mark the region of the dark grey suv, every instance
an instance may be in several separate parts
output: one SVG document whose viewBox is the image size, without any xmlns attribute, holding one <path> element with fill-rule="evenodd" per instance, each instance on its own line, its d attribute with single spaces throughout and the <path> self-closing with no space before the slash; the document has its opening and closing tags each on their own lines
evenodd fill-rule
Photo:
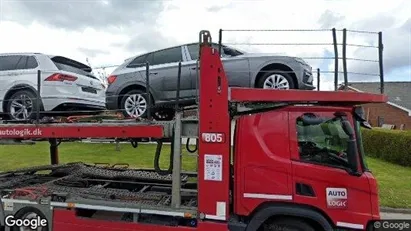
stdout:
<svg viewBox="0 0 411 231">
<path fill-rule="evenodd" d="M 176 99 L 178 68 L 178 63 L 182 61 L 180 93 L 180 101 L 183 106 L 194 104 L 197 93 L 197 63 L 199 47 L 199 43 L 191 43 L 152 52 L 129 58 L 112 73 L 108 79 L 109 85 L 106 91 L 106 105 L 109 110 L 121 110 L 126 117 L 142 117 L 146 116 L 148 104 L 146 93 L 146 73 L 145 63 L 150 62 L 150 92 L 153 104 L 150 108 L 155 108 L 154 119 L 171 119 L 174 114 L 172 105 Z M 223 45 L 221 53 L 224 68 L 231 87 L 250 87 L 276 89 L 298 89 L 311 90 L 315 89 L 313 83 L 312 68 L 301 58 L 260 53 L 256 54 L 247 53 L 231 47 Z M 217 50 L 218 45 L 213 44 Z"/>
</svg>

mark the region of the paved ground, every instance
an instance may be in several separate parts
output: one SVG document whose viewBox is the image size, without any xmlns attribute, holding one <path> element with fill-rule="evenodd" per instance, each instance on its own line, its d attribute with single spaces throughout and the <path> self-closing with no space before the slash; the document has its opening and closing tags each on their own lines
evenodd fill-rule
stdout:
<svg viewBox="0 0 411 231">
<path fill-rule="evenodd" d="M 411 214 L 394 213 L 381 213 L 381 218 L 384 219 L 398 219 L 411 220 Z"/>
</svg>

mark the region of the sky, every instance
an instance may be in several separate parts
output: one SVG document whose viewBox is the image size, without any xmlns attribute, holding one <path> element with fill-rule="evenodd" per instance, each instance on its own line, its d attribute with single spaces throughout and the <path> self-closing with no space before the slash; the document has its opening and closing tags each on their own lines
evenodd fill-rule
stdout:
<svg viewBox="0 0 411 231">
<path fill-rule="evenodd" d="M 337 28 L 337 43 L 342 44 L 342 29 L 347 29 L 347 58 L 348 81 L 379 81 L 378 50 L 378 33 L 358 33 L 354 31 L 382 32 L 384 48 L 383 58 L 385 81 L 411 81 L 411 1 L 407 0 L 374 1 L 368 0 L 286 0 L 251 0 L 247 1 L 203 0 L 149 0 L 0 0 L 0 52 L 38 52 L 69 57 L 84 63 L 88 63 L 97 71 L 104 70 L 107 75 L 127 58 L 146 52 L 186 43 L 198 41 L 199 31 L 204 30 L 210 31 L 214 42 L 218 40 L 218 30 L 278 30 L 269 32 L 255 31 L 223 31 L 222 43 L 250 52 L 272 53 L 302 57 L 315 69 L 320 68 L 321 72 L 320 90 L 333 90 L 334 51 L 331 28 Z M 301 45 L 272 45 L 273 43 L 293 43 Z M 302 45 L 308 43 L 321 43 L 324 45 Z M 341 59 L 342 46 L 338 46 L 338 52 Z M 342 71 L 342 63 L 340 59 L 338 71 Z M 340 73 L 339 82 L 343 81 L 343 77 Z"/>
</svg>

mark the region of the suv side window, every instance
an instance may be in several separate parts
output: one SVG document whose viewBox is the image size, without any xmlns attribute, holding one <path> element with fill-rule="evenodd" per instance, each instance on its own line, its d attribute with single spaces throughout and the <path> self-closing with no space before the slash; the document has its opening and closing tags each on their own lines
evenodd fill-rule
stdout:
<svg viewBox="0 0 411 231">
<path fill-rule="evenodd" d="M 21 70 L 26 68 L 27 58 L 27 56 L 20 56 L 20 58 L 18 62 L 14 68 L 16 70 Z"/>
<path fill-rule="evenodd" d="M 33 69 L 37 67 L 38 65 L 37 61 L 34 56 L 28 56 L 27 58 L 26 69 Z"/>
<path fill-rule="evenodd" d="M 169 63 L 173 63 L 182 61 L 182 57 L 181 46 L 177 46 L 179 47 L 175 47 L 159 51 L 153 53 L 153 60 L 151 63 L 151 65 L 156 65 Z"/>
<path fill-rule="evenodd" d="M 8 56 L 0 56 L 0 71 L 20 70 L 27 69 L 32 69 L 37 68 L 38 64 L 36 60 L 33 56 L 13 55 L 10 55 Z"/>
<path fill-rule="evenodd" d="M 21 58 L 21 56 L 13 55 L 9 56 L 1 56 L 0 59 L 0 71 L 6 71 L 15 70 L 16 67 L 18 63 Z"/>
<path fill-rule="evenodd" d="M 332 120 L 318 124 L 311 125 L 303 124 L 302 121 L 297 120 L 297 134 L 299 150 L 300 160 L 316 164 L 347 168 L 348 164 L 347 149 L 349 137 L 344 131 L 340 120 Z"/>
<path fill-rule="evenodd" d="M 149 54 L 144 54 L 146 55 L 139 56 L 137 57 L 128 64 L 127 67 L 133 68 L 145 66 L 146 64 L 147 59 L 146 61 L 146 59 L 148 55 Z"/>
<path fill-rule="evenodd" d="M 199 55 L 199 44 L 191 44 L 187 46 L 189 52 L 192 60 L 197 60 Z M 218 51 L 219 45 L 214 43 L 212 43 L 212 47 Z M 224 51 L 223 46 L 222 49 L 222 55 L 225 56 L 226 56 L 225 52 Z"/>
<path fill-rule="evenodd" d="M 199 51 L 199 44 L 190 44 L 192 45 L 188 45 L 187 47 L 190 54 L 192 60 L 196 60 L 198 59 Z"/>
</svg>

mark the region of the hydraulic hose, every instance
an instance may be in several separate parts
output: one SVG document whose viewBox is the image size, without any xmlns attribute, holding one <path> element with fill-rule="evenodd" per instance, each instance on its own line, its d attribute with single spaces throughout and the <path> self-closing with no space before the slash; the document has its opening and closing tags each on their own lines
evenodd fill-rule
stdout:
<svg viewBox="0 0 411 231">
<path fill-rule="evenodd" d="M 131 139 L 130 142 L 133 148 L 137 148 L 138 146 L 138 140 L 136 139 Z"/>
<path fill-rule="evenodd" d="M 186 150 L 191 153 L 193 153 L 197 152 L 198 148 L 198 139 L 196 139 L 196 144 L 194 149 L 192 150 L 189 148 L 190 138 L 187 138 L 186 146 Z"/>
<path fill-rule="evenodd" d="M 172 173 L 173 169 L 174 148 L 174 136 L 175 138 L 174 132 L 174 128 L 173 130 L 171 142 L 170 153 L 170 159 L 169 168 L 166 170 L 161 170 L 159 162 L 161 153 L 163 142 L 160 138 L 160 140 L 157 140 L 157 146 L 154 159 L 154 168 L 156 172 L 160 175 L 167 175 Z"/>
</svg>

